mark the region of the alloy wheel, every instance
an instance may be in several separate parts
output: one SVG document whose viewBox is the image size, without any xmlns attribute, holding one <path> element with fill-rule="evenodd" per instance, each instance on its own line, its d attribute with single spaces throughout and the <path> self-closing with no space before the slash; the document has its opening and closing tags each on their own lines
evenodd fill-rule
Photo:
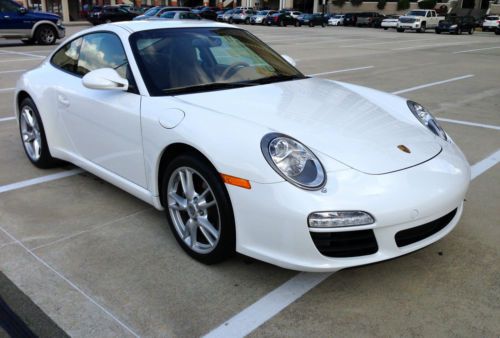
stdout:
<svg viewBox="0 0 500 338">
<path fill-rule="evenodd" d="M 53 29 L 49 27 L 42 27 L 39 34 L 39 39 L 41 40 L 42 44 L 50 45 L 51 44 L 55 41 L 56 37 Z"/>
<path fill-rule="evenodd" d="M 167 200 L 169 213 L 173 224 L 179 236 L 186 245 L 192 250 L 200 254 L 206 254 L 214 250 L 218 243 L 221 233 L 221 220 L 219 208 L 217 201 L 211 187 L 202 175 L 192 168 L 186 167 L 179 167 L 170 176 L 167 189 Z"/>
<path fill-rule="evenodd" d="M 20 125 L 23 144 L 30 159 L 35 162 L 39 160 L 42 152 L 42 140 L 39 125 L 36 117 L 34 112 L 32 108 L 28 106 L 24 106 L 21 110 Z"/>
</svg>

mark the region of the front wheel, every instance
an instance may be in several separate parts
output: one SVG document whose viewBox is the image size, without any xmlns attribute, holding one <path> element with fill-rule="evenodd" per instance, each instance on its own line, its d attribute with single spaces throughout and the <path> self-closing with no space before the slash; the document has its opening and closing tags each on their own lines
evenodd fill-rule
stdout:
<svg viewBox="0 0 500 338">
<path fill-rule="evenodd" d="M 397 32 L 401 32 L 400 33 L 405 31 L 405 29 L 403 28 L 397 28 Z"/>
<path fill-rule="evenodd" d="M 426 25 L 424 22 L 421 26 L 421 28 L 417 31 L 420 33 L 425 33 L 426 29 Z"/>
<path fill-rule="evenodd" d="M 163 179 L 162 190 L 163 202 L 166 209 L 167 219 L 176 239 L 181 246 L 191 257 L 205 264 L 214 264 L 229 258 L 235 251 L 235 229 L 233 212 L 228 193 L 217 171 L 205 160 L 194 154 L 183 154 L 171 161 L 168 165 Z"/>
<path fill-rule="evenodd" d="M 41 45 L 51 45 L 55 43 L 57 38 L 57 33 L 55 29 L 51 26 L 47 25 L 43 25 L 38 28 L 37 29 L 35 33 L 35 40 Z"/>
<path fill-rule="evenodd" d="M 474 29 L 472 26 L 469 30 L 468 34 L 471 35 L 474 33 Z"/>
<path fill-rule="evenodd" d="M 40 116 L 36 106 L 31 98 L 25 98 L 19 107 L 19 127 L 21 138 L 25 152 L 28 158 L 36 167 L 44 169 L 51 168 L 56 166 L 61 163 L 59 160 L 55 159 L 51 156 L 46 138 L 44 127 Z"/>
<path fill-rule="evenodd" d="M 247 18 L 248 19 L 245 19 L 244 23 L 248 25 L 250 22 L 251 21 Z"/>
</svg>

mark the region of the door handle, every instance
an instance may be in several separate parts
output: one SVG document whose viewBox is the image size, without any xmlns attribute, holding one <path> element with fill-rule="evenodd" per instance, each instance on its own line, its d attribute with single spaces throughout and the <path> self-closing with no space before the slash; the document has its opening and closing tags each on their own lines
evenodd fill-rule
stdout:
<svg viewBox="0 0 500 338">
<path fill-rule="evenodd" d="M 70 103 L 69 100 L 62 95 L 59 94 L 58 97 L 58 102 L 62 104 L 64 106 L 69 107 Z"/>
</svg>

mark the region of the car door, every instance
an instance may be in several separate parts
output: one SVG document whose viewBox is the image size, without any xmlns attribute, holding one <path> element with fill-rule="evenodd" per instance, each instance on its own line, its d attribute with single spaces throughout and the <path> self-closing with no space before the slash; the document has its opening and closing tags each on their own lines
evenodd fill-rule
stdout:
<svg viewBox="0 0 500 338">
<path fill-rule="evenodd" d="M 140 95 L 134 91 L 134 80 L 129 69 L 127 57 L 122 44 L 118 36 L 110 32 L 99 32 L 85 35 L 80 47 L 76 70 L 77 76 L 68 74 L 64 82 L 65 86 L 58 87 L 56 96 L 59 113 L 64 128 L 67 133 L 74 150 L 79 156 L 140 186 L 147 188 L 145 175 L 140 124 Z M 81 77 L 93 70 L 101 68 L 113 68 L 123 77 L 128 79 L 131 85 L 129 91 L 113 90 L 99 90 L 86 88 L 83 84 Z"/>
<path fill-rule="evenodd" d="M 9 0 L 0 0 L 0 35 L 7 36 L 29 36 L 31 32 L 31 24 L 29 20 L 25 20 L 25 14 L 20 12 L 20 6 L 16 4 Z"/>
</svg>

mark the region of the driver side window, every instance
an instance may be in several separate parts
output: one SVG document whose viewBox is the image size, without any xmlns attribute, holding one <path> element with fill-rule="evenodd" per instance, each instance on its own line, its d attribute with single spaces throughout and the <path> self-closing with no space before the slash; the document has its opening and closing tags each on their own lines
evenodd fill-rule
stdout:
<svg viewBox="0 0 500 338">
<path fill-rule="evenodd" d="M 17 6 L 12 2 L 8 0 L 0 0 L 0 13 L 15 13 L 18 11 L 19 7 Z"/>
</svg>

